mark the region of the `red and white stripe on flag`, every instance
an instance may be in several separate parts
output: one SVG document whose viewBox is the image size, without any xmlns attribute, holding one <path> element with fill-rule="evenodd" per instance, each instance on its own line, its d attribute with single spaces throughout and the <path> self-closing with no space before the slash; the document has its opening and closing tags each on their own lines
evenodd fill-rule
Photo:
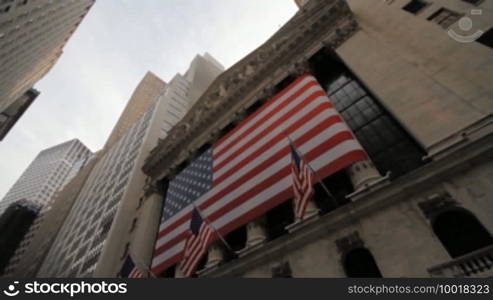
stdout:
<svg viewBox="0 0 493 300">
<path fill-rule="evenodd" d="M 128 278 L 143 278 L 144 276 L 144 274 L 136 267 L 129 273 Z"/>
<path fill-rule="evenodd" d="M 312 75 L 307 74 L 299 78 L 239 124 L 239 125 L 213 145 L 213 187 L 194 202 L 204 216 L 220 234 L 224 235 L 258 217 L 274 207 L 294 197 L 291 158 L 288 136 L 316 173 L 322 179 L 359 161 L 368 159 L 365 152 L 339 114 L 334 108 L 323 89 Z M 153 273 L 157 274 L 182 260 L 189 232 L 189 224 L 194 206 L 191 204 L 161 223 L 153 257 L 152 268 Z M 215 234 L 213 239 L 219 238 Z"/>
<path fill-rule="evenodd" d="M 302 156 L 298 156 L 300 157 L 300 163 L 298 167 L 293 159 L 292 171 L 293 177 L 294 205 L 295 215 L 297 219 L 303 219 L 305 215 L 306 210 L 308 203 L 314 194 L 313 181 L 313 175 L 308 164 L 304 160 Z"/>
<path fill-rule="evenodd" d="M 184 256 L 180 266 L 181 270 L 186 277 L 191 277 L 195 271 L 201 259 L 207 251 L 208 246 L 212 240 L 213 235 L 213 231 L 208 224 L 204 221 L 201 226 L 198 235 L 191 234 L 187 240 L 185 245 Z"/>
</svg>

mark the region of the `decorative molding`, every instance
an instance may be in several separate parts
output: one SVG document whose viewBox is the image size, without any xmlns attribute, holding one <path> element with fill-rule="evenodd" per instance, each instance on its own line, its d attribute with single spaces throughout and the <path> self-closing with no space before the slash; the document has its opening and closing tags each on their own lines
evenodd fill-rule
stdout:
<svg viewBox="0 0 493 300">
<path fill-rule="evenodd" d="M 231 121 L 230 117 L 245 109 L 259 99 L 272 96 L 272 87 L 286 77 L 286 71 L 290 71 L 296 74 L 304 70 L 307 66 L 306 62 L 307 58 L 305 53 L 308 49 L 312 52 L 325 46 L 335 49 L 352 36 L 358 29 L 358 25 L 348 5 L 345 0 L 311 0 L 304 10 L 300 11 L 285 25 L 265 43 L 218 77 L 179 124 L 172 129 L 166 139 L 160 141 L 157 147 L 152 150 L 143 167 L 144 172 L 155 179 L 171 175 L 174 168 L 190 157 L 190 149 L 200 148 L 202 144 L 206 143 Z"/>
</svg>

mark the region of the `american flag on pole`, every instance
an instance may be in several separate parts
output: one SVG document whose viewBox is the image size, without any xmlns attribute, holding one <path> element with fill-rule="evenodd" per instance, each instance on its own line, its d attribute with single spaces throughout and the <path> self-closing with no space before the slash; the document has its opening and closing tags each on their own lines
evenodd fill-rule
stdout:
<svg viewBox="0 0 493 300">
<path fill-rule="evenodd" d="M 200 261 L 200 260 L 206 252 L 209 245 L 212 240 L 214 231 L 201 216 L 199 211 L 195 208 L 194 208 L 190 222 L 190 235 L 187 240 L 185 245 L 184 256 L 183 260 L 180 266 L 183 273 L 187 278 L 192 276 Z"/>
<path fill-rule="evenodd" d="M 138 268 L 133 261 L 130 255 L 128 255 L 122 268 L 120 272 L 120 277 L 125 278 L 140 278 L 144 277 L 144 275 Z"/>
<path fill-rule="evenodd" d="M 290 144 L 292 159 L 293 193 L 294 191 L 294 209 L 295 215 L 297 219 L 303 219 L 305 215 L 307 204 L 314 194 L 313 181 L 313 175 L 309 165 L 297 151 L 294 145 Z"/>
<path fill-rule="evenodd" d="M 166 197 L 152 264 L 153 273 L 158 274 L 169 267 L 178 264 L 184 257 L 189 230 L 194 208 L 198 208 L 202 215 L 219 234 L 224 235 L 262 215 L 269 210 L 293 197 L 291 166 L 291 153 L 287 136 L 291 138 L 319 178 L 324 178 L 359 161 L 368 159 L 366 154 L 350 130 L 332 105 L 325 92 L 312 75 L 307 74 L 299 78 L 267 102 L 255 112 L 248 117 L 196 159 L 170 182 Z M 219 237 L 215 234 L 213 240 Z"/>
</svg>

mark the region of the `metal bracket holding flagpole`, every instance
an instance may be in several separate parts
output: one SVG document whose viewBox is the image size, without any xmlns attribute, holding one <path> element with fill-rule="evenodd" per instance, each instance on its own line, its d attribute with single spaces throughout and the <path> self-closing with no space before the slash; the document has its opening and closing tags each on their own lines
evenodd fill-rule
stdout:
<svg viewBox="0 0 493 300">
<path fill-rule="evenodd" d="M 335 205 L 335 209 L 338 205 L 337 201 L 336 199 L 326 186 L 323 181 L 319 176 L 315 170 L 313 168 L 309 162 L 305 160 L 306 164 L 307 164 L 311 171 L 315 176 L 316 180 L 319 182 L 326 193 L 329 197 L 331 201 Z M 287 138 L 294 151 L 302 158 L 303 158 L 303 155 L 302 154 L 298 152 L 298 150 L 295 146 L 292 140 L 291 140 L 288 135 Z"/>
</svg>

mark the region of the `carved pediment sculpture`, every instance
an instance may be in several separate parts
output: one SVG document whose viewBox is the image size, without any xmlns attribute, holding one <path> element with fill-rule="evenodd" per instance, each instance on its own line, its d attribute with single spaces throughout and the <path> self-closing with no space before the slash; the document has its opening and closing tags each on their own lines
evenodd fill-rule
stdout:
<svg viewBox="0 0 493 300">
<path fill-rule="evenodd" d="M 190 124 L 185 122 L 181 122 L 183 123 L 180 123 L 171 131 L 169 136 L 168 136 L 166 141 L 169 142 L 168 145 L 175 145 L 189 133 L 190 129 Z"/>
</svg>

